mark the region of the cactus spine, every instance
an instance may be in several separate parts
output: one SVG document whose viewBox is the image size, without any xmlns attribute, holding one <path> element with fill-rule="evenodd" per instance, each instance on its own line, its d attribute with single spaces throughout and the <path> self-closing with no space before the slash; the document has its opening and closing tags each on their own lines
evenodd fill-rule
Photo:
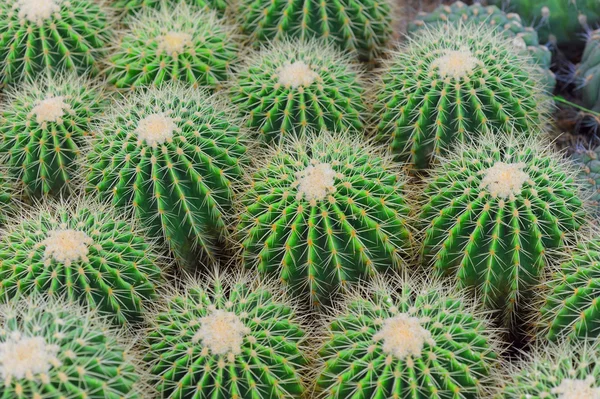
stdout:
<svg viewBox="0 0 600 399">
<path fill-rule="evenodd" d="M 114 8 L 120 11 L 125 11 L 131 14 L 147 9 L 153 9 L 163 7 L 167 7 L 171 4 L 181 3 L 184 2 L 189 5 L 204 10 L 216 10 L 219 16 L 223 16 L 229 4 L 228 0 L 116 0 L 112 3 Z"/>
</svg>

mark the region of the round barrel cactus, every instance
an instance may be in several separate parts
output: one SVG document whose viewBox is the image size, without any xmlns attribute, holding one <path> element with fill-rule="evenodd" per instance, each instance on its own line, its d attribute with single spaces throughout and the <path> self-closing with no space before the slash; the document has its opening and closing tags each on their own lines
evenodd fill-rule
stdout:
<svg viewBox="0 0 600 399">
<path fill-rule="evenodd" d="M 339 0 L 333 1 L 311 0 L 239 0 L 236 11 L 242 31 L 250 37 L 250 41 L 257 44 L 263 42 L 276 41 L 286 37 L 304 40 L 311 38 L 320 38 L 330 41 L 343 50 L 358 56 L 361 60 L 371 62 L 381 54 L 392 37 L 394 0 Z"/>
<path fill-rule="evenodd" d="M 299 316 L 288 300 L 280 293 L 281 289 L 259 281 L 252 275 L 216 276 L 202 283 L 196 282 L 188 283 L 184 290 L 172 296 L 164 307 L 150 321 L 146 352 L 151 374 L 156 380 L 156 387 L 162 397 L 187 399 L 198 398 L 301 398 L 304 390 L 300 372 L 308 362 L 303 351 L 306 337 Z"/>
<path fill-rule="evenodd" d="M 322 363 L 317 380 L 318 398 L 416 398 L 423 399 L 446 398 L 476 398 L 491 386 L 499 352 L 499 347 L 494 338 L 498 332 L 491 328 L 488 319 L 461 295 L 436 282 L 394 281 L 386 283 L 377 280 L 369 289 L 349 295 L 331 320 L 319 351 L 319 359 Z"/>
<path fill-rule="evenodd" d="M 250 57 L 245 66 L 241 68 L 231 86 L 232 98 L 244 114 L 249 115 L 249 126 L 259 133 L 262 141 L 269 143 L 291 134 L 303 135 L 307 132 L 362 130 L 364 125 L 363 87 L 359 70 L 353 65 L 349 59 L 322 41 L 292 42 L 286 40 L 264 49 Z"/>
<path fill-rule="evenodd" d="M 413 36 L 418 35 L 424 29 L 430 29 L 441 25 L 467 23 L 471 22 L 480 24 L 484 24 L 497 31 L 507 38 L 512 40 L 513 47 L 523 50 L 531 57 L 531 61 L 535 64 L 543 78 L 543 82 L 547 91 L 552 92 L 556 83 L 555 75 L 550 69 L 552 62 L 552 54 L 545 45 L 540 45 L 537 32 L 533 27 L 524 27 L 520 16 L 515 13 L 505 13 L 495 6 L 482 6 L 479 2 L 468 6 L 460 0 L 448 5 L 441 5 L 430 13 L 420 12 L 413 21 L 409 23 L 408 30 Z"/>
<path fill-rule="evenodd" d="M 22 85 L 9 91 L 7 103 L 0 114 L 0 154 L 7 157 L 6 161 L 10 174 L 16 178 L 29 197 L 37 198 L 53 195 L 59 196 L 74 191 L 74 181 L 78 174 L 79 166 L 77 162 L 82 155 L 82 150 L 90 134 L 91 126 L 106 105 L 104 94 L 100 88 L 87 80 L 70 75 L 65 75 L 52 78 L 45 78 Z"/>
<path fill-rule="evenodd" d="M 600 399 L 600 369 L 598 365 L 600 361 L 600 347 L 596 344 L 585 343 L 576 345 L 570 344 L 539 346 L 527 355 L 517 364 L 509 368 L 509 374 L 500 393 L 494 397 L 497 399 L 524 399 L 528 398 L 561 399 Z"/>
<path fill-rule="evenodd" d="M 587 193 L 586 198 L 592 209 L 597 212 L 600 212 L 600 146 L 593 149 L 586 149 L 575 152 L 571 157 L 576 164 L 580 169 L 579 177 L 582 182 L 584 191 Z"/>
<path fill-rule="evenodd" d="M 130 211 L 149 229 L 149 234 L 154 237 L 163 237 L 178 259 L 188 264 L 197 260 L 197 254 L 213 259 L 227 227 L 223 217 L 230 209 L 234 194 L 231 185 L 242 176 L 246 149 L 240 121 L 232 110 L 217 97 L 202 91 L 171 84 L 135 93 L 125 99 L 103 118 L 88 156 L 87 191 L 95 193 L 104 201 L 108 201 L 118 208 Z"/>
<path fill-rule="evenodd" d="M 55 71 L 73 71 L 79 74 L 88 73 L 95 74 L 99 72 L 99 61 L 104 55 L 112 36 L 112 16 L 110 11 L 102 0 L 2 0 L 0 4 L 0 87 L 13 82 L 17 82 L 25 78 L 36 78 L 40 75 Z"/>
<path fill-rule="evenodd" d="M 600 29 L 590 33 L 580 64 L 576 68 L 575 73 L 575 77 L 579 84 L 579 94 L 581 98 L 583 107 L 595 112 L 600 112 Z"/>
<path fill-rule="evenodd" d="M 103 319 L 72 304 L 66 304 L 60 301 L 52 301 L 36 296 L 0 306 L 0 376 L 2 380 L 0 395 L 5 398 L 53 399 L 70 398 L 103 399 L 111 398 L 132 399 L 149 398 L 144 379 L 136 369 L 136 360 L 131 353 L 132 344 L 116 331 L 107 326 Z"/>
<path fill-rule="evenodd" d="M 448 25 L 422 31 L 414 40 L 402 45 L 389 61 L 378 84 L 375 103 L 376 121 L 376 137 L 379 142 L 386 143 L 396 158 L 407 162 L 416 169 L 428 168 L 435 156 L 443 156 L 456 142 L 465 142 L 474 135 L 492 131 L 533 133 L 538 131 L 537 127 L 547 122 L 543 85 L 534 67 L 515 48 L 511 40 L 498 35 L 487 26 L 473 23 Z"/>
<path fill-rule="evenodd" d="M 175 4 L 179 2 L 185 2 L 191 6 L 199 8 L 203 10 L 216 10 L 220 17 L 224 14 L 229 4 L 229 0 L 114 0 L 113 5 L 114 8 L 119 11 L 124 11 L 131 14 L 146 9 L 163 7 L 166 5 Z"/>
<path fill-rule="evenodd" d="M 419 216 L 424 233 L 422 252 L 423 261 L 437 273 L 455 279 L 460 286 L 474 290 L 482 304 L 488 309 L 497 310 L 505 326 L 515 328 L 527 315 L 528 306 L 537 286 L 542 282 L 550 261 L 576 239 L 585 222 L 586 214 L 574 168 L 557 154 L 533 140 L 520 137 L 497 134 L 482 138 L 479 143 L 461 145 L 433 171 L 423 194 L 424 200 Z"/>
<path fill-rule="evenodd" d="M 189 6 L 185 3 L 180 3 L 171 7 L 162 7 L 158 9 L 147 9 L 127 19 L 129 28 L 122 33 L 108 62 L 107 75 L 109 83 L 120 89 L 130 89 L 151 86 L 158 86 L 166 82 L 179 81 L 190 86 L 217 89 L 229 78 L 230 63 L 236 61 L 238 48 L 233 29 L 225 24 L 213 11 L 202 10 Z"/>
<path fill-rule="evenodd" d="M 36 209 L 22 219 L 13 220 L 6 227 L 0 241 L 0 297 L 5 300 L 40 293 L 50 296 L 64 297 L 106 315 L 115 323 L 124 325 L 140 322 L 145 305 L 156 297 L 156 285 L 162 281 L 162 273 L 154 243 L 128 222 L 118 217 L 108 208 L 89 201 L 77 201 L 68 203 L 50 203 L 46 205 L 38 205 Z"/>
<path fill-rule="evenodd" d="M 411 253 L 412 236 L 407 224 L 409 209 L 406 202 L 405 179 L 398 166 L 394 164 L 376 148 L 343 134 L 323 134 L 319 136 L 289 143 L 282 148 L 275 149 L 254 174 L 249 185 L 241 196 L 240 222 L 237 229 L 245 267 L 258 270 L 260 274 L 276 276 L 300 295 L 309 297 L 312 305 L 328 304 L 336 291 L 381 272 L 401 267 L 404 256 Z"/>
</svg>

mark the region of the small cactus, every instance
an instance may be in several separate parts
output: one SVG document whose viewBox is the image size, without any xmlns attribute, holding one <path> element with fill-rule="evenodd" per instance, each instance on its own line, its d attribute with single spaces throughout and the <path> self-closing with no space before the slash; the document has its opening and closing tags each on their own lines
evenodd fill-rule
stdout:
<svg viewBox="0 0 600 399">
<path fill-rule="evenodd" d="M 319 41 L 310 41 L 303 43 L 285 41 L 277 43 L 255 54 L 239 72 L 232 86 L 232 99 L 245 114 L 249 114 L 249 126 L 258 131 L 263 142 L 278 142 L 280 138 L 294 133 L 302 135 L 308 131 L 318 132 L 322 130 L 335 131 L 345 131 L 349 129 L 359 132 L 363 129 L 365 108 L 362 97 L 364 91 L 362 85 L 360 72 L 347 58 L 333 48 Z"/>
<path fill-rule="evenodd" d="M 96 75 L 99 71 L 99 60 L 105 55 L 105 50 L 113 35 L 112 28 L 112 15 L 103 0 L 1 0 L 0 5 L 0 87 L 26 78 L 37 79 L 38 75 L 56 71 L 73 71 L 78 74 L 90 73 Z"/>
<path fill-rule="evenodd" d="M 66 304 L 60 301 L 51 301 L 38 296 L 0 306 L 0 375 L 2 382 L 0 386 L 0 395 L 5 398 L 51 399 L 68 398 L 104 399 L 112 398 L 141 399 L 152 397 L 146 388 L 145 378 L 138 371 L 137 360 L 130 352 L 133 344 L 121 334 L 107 326 L 104 320 L 72 304 Z"/>
<path fill-rule="evenodd" d="M 576 164 L 580 169 L 579 177 L 587 194 L 586 198 L 593 211 L 600 214 L 600 146 L 593 149 L 585 149 L 574 153 L 571 157 Z"/>
<path fill-rule="evenodd" d="M 500 347 L 493 338 L 499 333 L 491 328 L 488 319 L 463 296 L 438 283 L 405 280 L 386 282 L 378 280 L 364 292 L 357 292 L 347 297 L 342 306 L 333 316 L 325 334 L 325 340 L 319 351 L 319 359 L 322 363 L 317 381 L 319 391 L 317 398 L 388 398 L 393 399 L 416 398 L 423 399 L 446 398 L 476 398 L 492 385 Z"/>
<path fill-rule="evenodd" d="M 147 342 L 147 356 L 151 374 L 157 381 L 157 388 L 162 398 L 278 398 L 283 399 L 300 398 L 304 390 L 300 374 L 307 362 L 303 351 L 305 336 L 299 317 L 290 302 L 280 293 L 281 289 L 261 282 L 251 275 L 241 276 L 216 276 L 202 283 L 196 282 L 188 283 L 184 291 L 177 293 L 170 298 L 164 308 L 151 319 Z"/>
<path fill-rule="evenodd" d="M 148 229 L 151 236 L 164 238 L 179 260 L 189 264 L 197 260 L 197 254 L 213 259 L 218 250 L 217 246 L 226 230 L 224 215 L 230 210 L 233 197 L 232 182 L 241 179 L 245 155 L 244 135 L 240 130 L 241 122 L 227 106 L 215 95 L 209 95 L 205 92 L 172 84 L 135 93 L 125 99 L 103 118 L 88 157 L 87 191 L 97 193 L 101 199 L 110 202 L 116 207 L 131 211 Z"/>
<path fill-rule="evenodd" d="M 138 12 L 141 10 L 156 8 L 165 7 L 165 1 L 169 1 L 167 4 L 175 4 L 178 2 L 185 2 L 191 6 L 199 8 L 203 10 L 216 10 L 219 16 L 223 16 L 229 5 L 229 0 L 114 0 L 113 5 L 114 8 L 119 11 L 124 11 L 131 14 Z"/>
<path fill-rule="evenodd" d="M 445 155 L 455 142 L 465 142 L 476 134 L 498 130 L 502 132 L 513 131 L 528 133 L 537 132 L 537 128 L 546 123 L 546 102 L 543 98 L 544 91 L 538 75 L 531 64 L 515 50 L 512 41 L 497 35 L 484 25 L 470 24 L 447 25 L 423 31 L 393 54 L 378 85 L 375 103 L 375 111 L 377 116 L 376 137 L 378 141 L 388 144 L 390 150 L 399 159 L 407 162 L 416 169 L 427 168 L 435 156 Z"/>
<path fill-rule="evenodd" d="M 130 89 L 151 86 L 158 86 L 166 82 L 179 81 L 190 86 L 217 89 L 229 78 L 231 63 L 237 60 L 238 47 L 233 29 L 225 24 L 213 11 L 199 10 L 182 2 L 172 7 L 165 6 L 158 9 L 146 9 L 127 20 L 129 28 L 122 33 L 108 62 L 107 76 L 109 82 L 119 89 Z"/>
<path fill-rule="evenodd" d="M 20 219 L 13 220 L 6 227 L 0 240 L 0 295 L 4 300 L 39 293 L 67 298 L 106 315 L 116 323 L 124 325 L 141 321 L 143 308 L 147 302 L 156 298 L 156 286 L 162 279 L 157 255 L 152 242 L 130 224 L 116 216 L 109 208 L 97 205 L 90 201 L 75 201 L 67 204 L 51 202 L 47 205 L 38 205 L 34 211 Z"/>
<path fill-rule="evenodd" d="M 241 216 L 237 230 L 244 264 L 248 268 L 257 269 L 261 275 L 275 275 L 300 295 L 309 296 L 312 305 L 328 304 L 335 292 L 376 273 L 399 268 L 403 263 L 403 257 L 411 253 L 412 237 L 407 225 L 409 210 L 406 202 L 405 179 L 398 166 L 376 148 L 343 134 L 324 134 L 294 142 L 273 151 L 253 175 L 249 185 L 241 197 Z"/>
<path fill-rule="evenodd" d="M 364 61 L 372 62 L 381 54 L 392 37 L 393 29 L 393 14 L 394 4 L 393 0 L 339 0 L 333 1 L 311 0 L 240 0 L 237 4 L 236 14 L 239 15 L 239 23 L 243 32 L 250 37 L 250 42 L 257 43 L 275 41 L 285 38 L 298 38 L 302 40 L 313 38 L 329 40 L 342 50 L 352 53 Z"/>
<path fill-rule="evenodd" d="M 479 3 L 468 6 L 460 0 L 448 5 L 441 5 L 430 13 L 421 12 L 409 25 L 408 29 L 413 35 L 418 35 L 424 28 L 429 29 L 442 25 L 474 22 L 480 24 L 484 24 L 494 29 L 510 40 L 517 49 L 522 49 L 529 55 L 543 77 L 543 82 L 547 91 L 552 92 L 556 83 L 555 75 L 550 69 L 552 61 L 552 54 L 545 45 L 540 45 L 537 32 L 533 27 L 524 27 L 519 15 L 515 13 L 505 13 L 495 6 L 483 6 Z"/>
<path fill-rule="evenodd" d="M 575 77 L 578 82 L 580 96 L 584 107 L 595 112 L 600 112 L 600 29 L 590 33 L 580 64 L 576 68 Z"/>
<path fill-rule="evenodd" d="M 24 84 L 8 92 L 8 101 L 0 115 L 0 154 L 7 157 L 6 161 L 11 175 L 16 178 L 29 197 L 37 198 L 53 195 L 58 196 L 72 192 L 74 188 L 74 180 L 78 173 L 77 160 L 82 156 L 82 150 L 90 133 L 91 125 L 99 114 L 103 113 L 106 103 L 102 90 L 87 80 L 70 75 L 53 78 L 42 78 L 35 82 Z"/>
<path fill-rule="evenodd" d="M 497 134 L 484 137 L 477 143 L 458 146 L 452 156 L 442 160 L 441 165 L 433 171 L 424 192 L 424 201 L 420 214 L 421 225 L 425 233 L 422 251 L 423 261 L 438 274 L 453 277 L 461 287 L 473 289 L 486 308 L 499 311 L 504 317 L 503 325 L 515 328 L 526 316 L 526 310 L 536 287 L 542 282 L 549 263 L 556 259 L 552 252 L 563 251 L 576 239 L 585 222 L 586 214 L 575 177 L 576 172 L 572 166 L 548 148 L 531 139 Z"/>
</svg>

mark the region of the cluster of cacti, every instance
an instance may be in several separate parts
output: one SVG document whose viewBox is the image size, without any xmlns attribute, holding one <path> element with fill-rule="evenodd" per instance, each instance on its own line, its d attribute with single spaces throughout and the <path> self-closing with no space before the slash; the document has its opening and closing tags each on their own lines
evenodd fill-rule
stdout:
<svg viewBox="0 0 600 399">
<path fill-rule="evenodd" d="M 522 57 L 514 47 L 511 40 L 499 36 L 487 27 L 472 23 L 442 26 L 436 29 L 420 31 L 417 39 L 411 40 L 394 53 L 388 62 L 378 83 L 375 104 L 377 140 L 388 145 L 390 151 L 400 160 L 407 162 L 416 169 L 427 168 L 435 156 L 444 155 L 457 143 L 464 142 L 480 134 L 496 130 L 502 132 L 520 132 L 531 136 L 546 122 L 544 92 L 539 75 L 532 64 Z"/>
<path fill-rule="evenodd" d="M 112 38 L 113 22 L 110 10 L 103 0 L 3 0 L 0 4 L 0 87 L 27 78 L 36 78 L 44 74 L 62 70 L 71 71 L 80 74 L 98 74 L 100 60 L 107 52 L 107 47 Z"/>
<path fill-rule="evenodd" d="M 590 210 L 597 212 L 600 211 L 600 146 L 593 149 L 580 149 L 573 153 L 571 157 L 579 169 L 579 179 L 582 184 L 582 188 L 585 192 L 584 197 L 590 206 Z"/>
<path fill-rule="evenodd" d="M 592 31 L 589 36 L 582 58 L 575 71 L 575 76 L 579 90 L 583 106 L 592 111 L 600 112 L 600 30 Z"/>
<path fill-rule="evenodd" d="M 401 268 L 405 256 L 411 254 L 412 236 L 406 222 L 410 211 L 406 201 L 405 179 L 397 165 L 379 151 L 345 134 L 330 135 L 323 133 L 318 137 L 312 137 L 275 149 L 252 176 L 247 188 L 241 196 L 241 216 L 237 229 L 245 267 L 258 270 L 260 274 L 277 276 L 295 292 L 309 297 L 313 305 L 329 304 L 336 291 L 382 272 Z"/>
<path fill-rule="evenodd" d="M 116 10 L 121 12 L 134 13 L 139 12 L 142 10 L 165 7 L 179 3 L 184 2 L 190 6 L 199 8 L 205 10 L 216 10 L 221 17 L 225 12 L 229 5 L 229 0 L 114 0 L 112 6 Z"/>
</svg>

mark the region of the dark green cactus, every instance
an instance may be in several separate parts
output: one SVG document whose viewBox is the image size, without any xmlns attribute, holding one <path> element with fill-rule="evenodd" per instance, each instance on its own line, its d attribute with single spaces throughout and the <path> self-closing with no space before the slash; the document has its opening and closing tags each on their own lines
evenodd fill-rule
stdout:
<svg viewBox="0 0 600 399">
<path fill-rule="evenodd" d="M 218 245 L 226 230 L 224 215 L 230 210 L 233 197 L 232 182 L 241 179 L 245 155 L 244 135 L 240 130 L 241 121 L 218 97 L 209 95 L 205 92 L 175 85 L 166 85 L 161 88 L 138 92 L 125 99 L 104 117 L 93 143 L 88 159 L 87 191 L 95 193 L 118 208 L 129 210 L 148 227 L 150 236 L 164 238 L 178 259 L 190 264 L 197 260 L 197 255 L 212 258 L 218 253 Z"/>
<path fill-rule="evenodd" d="M 258 132 L 263 142 L 278 142 L 280 138 L 292 134 L 302 135 L 309 132 L 354 130 L 358 132 L 363 129 L 365 108 L 362 97 L 364 91 L 360 72 L 349 59 L 330 46 L 320 41 L 309 41 L 304 43 L 292 42 L 285 40 L 263 50 L 250 57 L 246 65 L 239 71 L 231 89 L 233 101 L 237 104 L 244 114 L 249 115 L 249 126 Z"/>
<path fill-rule="evenodd" d="M 600 112 L 600 29 L 590 33 L 580 64 L 576 67 L 575 77 L 578 82 L 579 90 L 583 106 L 588 109 L 595 112 Z"/>
<path fill-rule="evenodd" d="M 237 229 L 245 267 L 256 269 L 263 275 L 275 275 L 300 295 L 308 297 L 313 305 L 328 304 L 335 292 L 363 279 L 369 278 L 377 273 L 399 268 L 403 262 L 403 257 L 411 252 L 412 236 L 406 224 L 409 212 L 405 197 L 405 179 L 401 170 L 377 149 L 347 135 L 331 135 L 322 132 L 321 136 L 287 144 L 284 148 L 274 149 L 260 169 L 253 174 L 250 184 L 241 197 L 242 211 Z"/>
<path fill-rule="evenodd" d="M 8 101 L 0 115 L 0 154 L 7 157 L 6 161 L 11 175 L 15 177 L 28 196 L 34 198 L 71 193 L 74 189 L 74 180 L 79 173 L 79 165 L 76 164 L 82 155 L 82 149 L 86 144 L 86 137 L 90 136 L 91 125 L 104 110 L 106 103 L 102 90 L 92 82 L 70 75 L 40 79 L 35 82 L 23 84 L 7 93 Z"/>
<path fill-rule="evenodd" d="M 194 87 L 219 88 L 229 77 L 231 63 L 237 60 L 238 47 L 233 28 L 228 26 L 212 11 L 200 10 L 181 2 L 177 6 L 145 10 L 127 19 L 129 28 L 123 32 L 108 62 L 107 76 L 109 82 L 118 88 L 129 89 L 151 86 L 159 86 L 165 82 L 178 81 Z"/>
<path fill-rule="evenodd" d="M 103 1 L 91 0 L 2 0 L 0 4 L 0 87 L 27 78 L 37 79 L 38 76 L 50 72 L 65 70 L 73 71 L 79 74 L 88 73 L 95 74 L 99 72 L 99 60 L 104 56 L 107 47 L 112 38 L 112 17 L 109 9 L 105 6 Z"/>
<path fill-rule="evenodd" d="M 497 310 L 503 315 L 503 325 L 517 329 L 517 322 L 525 318 L 536 287 L 541 283 L 556 252 L 564 251 L 569 243 L 575 240 L 585 221 L 586 214 L 576 177 L 576 171 L 571 164 L 534 140 L 497 134 L 483 138 L 476 144 L 458 146 L 453 155 L 446 159 L 434 170 L 425 190 L 420 219 L 425 233 L 422 252 L 423 261 L 437 273 L 455 279 L 460 286 L 474 290 L 481 303 L 488 309 Z"/>
<path fill-rule="evenodd" d="M 394 2 L 390 0 L 338 0 L 334 1 L 312 0 L 239 0 L 237 4 L 236 13 L 239 17 L 239 23 L 243 32 L 249 36 L 251 42 L 256 44 L 268 41 L 275 41 L 285 38 L 298 38 L 302 40 L 313 38 L 329 40 L 343 50 L 356 55 L 362 60 L 371 62 L 383 52 L 393 34 L 393 14 Z"/>
<path fill-rule="evenodd" d="M 122 12 L 133 13 L 138 12 L 141 10 L 152 8 L 158 8 L 170 5 L 176 4 L 179 2 L 185 2 L 191 6 L 199 8 L 203 10 L 216 10 L 221 17 L 224 14 L 229 5 L 229 0 L 115 0 L 113 3 L 113 7 Z"/>
<path fill-rule="evenodd" d="M 515 13 L 505 13 L 495 6 L 483 6 L 479 3 L 468 6 L 460 0 L 448 5 L 441 5 L 430 13 L 420 12 L 413 21 L 409 23 L 408 30 L 413 36 L 417 35 L 425 28 L 429 29 L 441 25 L 473 22 L 486 25 L 497 30 L 505 37 L 512 40 L 513 45 L 518 49 L 522 49 L 532 58 L 532 62 L 538 67 L 540 73 L 543 77 L 543 82 L 547 91 L 552 92 L 556 83 L 555 75 L 550 69 L 552 62 L 552 54 L 545 45 L 540 45 L 537 32 L 533 27 L 524 27 L 520 16 Z"/>
<path fill-rule="evenodd" d="M 422 31 L 416 38 L 403 45 L 391 58 L 378 85 L 375 106 L 377 124 L 376 129 L 376 140 L 387 144 L 391 152 L 417 169 L 427 168 L 435 156 L 445 155 L 456 142 L 466 142 L 475 135 L 492 131 L 532 133 L 547 122 L 544 92 L 539 75 L 530 63 L 516 51 L 511 40 L 501 37 L 485 26 L 472 23 L 468 24 L 448 25 Z"/>
<path fill-rule="evenodd" d="M 156 387 L 163 398 L 195 399 L 214 398 L 240 399 L 244 398 L 269 399 L 282 399 L 301 398 L 304 388 L 300 375 L 307 363 L 304 351 L 305 334 L 298 315 L 287 299 L 280 294 L 281 288 L 260 282 L 253 275 L 241 276 L 217 276 L 204 283 L 193 282 L 188 284 L 184 291 L 176 294 L 169 299 L 166 306 L 151 319 L 147 342 L 147 358 L 152 376 L 156 379 Z"/>
<path fill-rule="evenodd" d="M 402 281 L 387 284 L 379 281 L 365 292 L 358 292 L 348 297 L 342 307 L 332 318 L 327 331 L 323 333 L 325 341 L 319 352 L 319 359 L 322 363 L 317 381 L 319 392 L 316 397 L 329 399 L 372 398 L 400 399 L 411 398 L 427 399 L 442 398 L 476 399 L 494 384 L 491 377 L 496 367 L 499 345 L 495 342 L 498 332 L 493 329 L 485 316 L 464 297 L 437 283 Z"/>
<path fill-rule="evenodd" d="M 572 158 L 580 169 L 579 177 L 583 185 L 583 190 L 587 193 L 586 198 L 592 209 L 597 212 L 600 212 L 600 147 L 596 147 L 595 149 L 591 149 L 576 151 L 572 156 Z"/>
</svg>

